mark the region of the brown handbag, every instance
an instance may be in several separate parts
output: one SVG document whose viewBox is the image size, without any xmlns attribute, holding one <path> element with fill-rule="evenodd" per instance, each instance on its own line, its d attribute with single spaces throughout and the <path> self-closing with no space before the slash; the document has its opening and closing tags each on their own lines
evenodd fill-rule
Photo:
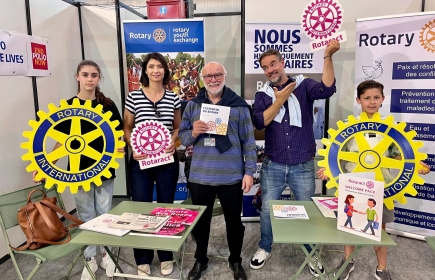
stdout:
<svg viewBox="0 0 435 280">
<path fill-rule="evenodd" d="M 57 199 L 56 197 L 52 197 L 48 198 L 43 190 L 39 189 L 35 189 L 30 192 L 26 206 L 19 209 L 17 214 L 18 222 L 27 239 L 26 244 L 17 248 L 10 246 L 13 250 L 22 251 L 27 249 L 34 250 L 47 246 L 50 244 L 55 245 L 64 244 L 70 241 L 71 236 L 68 232 L 71 228 L 76 227 L 83 223 L 83 222 L 68 213 L 56 205 Z M 41 191 L 43 194 L 42 200 L 35 202 L 31 201 L 31 195 L 37 191 Z M 65 226 L 57 215 L 57 212 L 75 223 L 65 227 Z"/>
</svg>

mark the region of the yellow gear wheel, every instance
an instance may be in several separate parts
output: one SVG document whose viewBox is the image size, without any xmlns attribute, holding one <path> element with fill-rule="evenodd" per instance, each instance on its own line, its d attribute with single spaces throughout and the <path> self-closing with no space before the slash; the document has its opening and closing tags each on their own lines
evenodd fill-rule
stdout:
<svg viewBox="0 0 435 280">
<path fill-rule="evenodd" d="M 325 185 L 329 188 L 338 187 L 339 174 L 348 173 L 343 168 L 340 161 L 353 162 L 356 166 L 352 173 L 365 172 L 374 172 L 376 180 L 384 182 L 384 176 L 382 172 L 382 168 L 398 169 L 399 171 L 392 181 L 385 184 L 384 195 L 384 202 L 388 209 L 394 209 L 394 199 L 403 204 L 406 203 L 405 193 L 407 193 L 413 196 L 417 194 L 414 184 L 424 184 L 424 180 L 417 174 L 420 167 L 420 161 L 426 159 L 427 155 L 418 151 L 424 144 L 420 141 L 411 140 L 418 134 L 414 131 L 405 132 L 406 123 L 403 122 L 396 124 L 392 115 L 384 119 L 376 112 L 370 120 L 366 113 L 362 113 L 358 120 L 353 116 L 349 116 L 347 124 L 341 121 L 337 122 L 338 130 L 330 129 L 328 131 L 330 138 L 321 140 L 326 147 L 326 149 L 319 150 L 319 154 L 323 156 L 324 160 L 319 161 L 318 165 L 325 168 L 324 174 L 328 176 L 331 180 Z M 383 138 L 372 148 L 363 134 L 370 133 L 380 134 Z M 389 148 L 393 143 L 398 149 L 401 155 L 401 159 L 394 159 L 383 155 Z M 354 138 L 360 152 L 352 152 L 342 151 L 343 146 Z"/>
<path fill-rule="evenodd" d="M 61 100 L 59 108 L 52 104 L 48 104 L 49 114 L 38 110 L 39 121 L 30 120 L 29 124 L 33 130 L 22 133 L 29 141 L 21 144 L 21 148 L 28 151 L 21 159 L 32 162 L 25 168 L 29 172 L 38 171 L 35 180 L 39 181 L 45 177 L 46 182 L 45 187 L 50 188 L 57 183 L 59 193 L 63 192 L 68 185 L 72 194 L 76 193 L 81 185 L 85 191 L 89 191 L 91 182 L 98 186 L 102 184 L 101 175 L 110 178 L 111 174 L 109 168 L 118 168 L 119 166 L 115 159 L 124 157 L 123 153 L 116 150 L 125 146 L 125 142 L 118 139 L 123 136 L 123 131 L 116 131 L 119 121 L 110 121 L 111 112 L 103 113 L 103 105 L 98 105 L 93 109 L 90 100 L 81 105 L 79 99 L 75 98 L 70 106 L 66 100 Z M 52 163 L 64 157 L 68 157 L 70 169 L 66 170 Z M 64 125 L 69 126 L 69 132 L 59 130 L 57 125 Z M 88 162 L 93 162 L 89 167 L 81 163 L 85 156 Z M 53 146 L 56 142 L 62 145 L 58 148 L 51 152 Z M 84 122 L 88 122 L 85 126 L 94 128 L 89 131 L 83 128 Z"/>
</svg>

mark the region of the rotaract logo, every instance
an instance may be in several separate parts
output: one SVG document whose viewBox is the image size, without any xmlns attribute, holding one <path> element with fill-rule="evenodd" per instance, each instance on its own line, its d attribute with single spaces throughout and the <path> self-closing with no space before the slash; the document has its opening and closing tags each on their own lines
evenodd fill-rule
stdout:
<svg viewBox="0 0 435 280">
<path fill-rule="evenodd" d="M 332 0 L 316 0 L 307 5 L 302 16 L 301 22 L 303 27 L 306 34 L 313 39 L 319 39 L 326 38 L 330 36 L 340 28 L 343 10 L 340 4 Z"/>
<path fill-rule="evenodd" d="M 133 130 L 130 139 L 132 147 L 135 153 L 148 155 L 150 157 L 156 157 L 161 155 L 165 153 L 165 149 L 169 146 L 170 140 L 170 134 L 168 129 L 161 123 L 157 121 L 147 121 L 138 124 Z"/>
<path fill-rule="evenodd" d="M 433 53 L 435 52 L 435 20 L 433 21 L 429 21 L 422 29 L 419 36 L 421 45 L 422 45 L 424 49 Z"/>
</svg>

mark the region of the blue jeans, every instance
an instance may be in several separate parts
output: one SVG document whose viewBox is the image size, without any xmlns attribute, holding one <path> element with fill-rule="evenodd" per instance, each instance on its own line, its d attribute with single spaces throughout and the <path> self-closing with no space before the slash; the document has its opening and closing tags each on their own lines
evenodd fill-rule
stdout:
<svg viewBox="0 0 435 280">
<path fill-rule="evenodd" d="M 352 216 L 347 216 L 347 219 L 344 225 L 345 228 L 349 223 L 351 229 L 352 227 L 353 229 L 352 220 Z"/>
<path fill-rule="evenodd" d="M 372 233 L 372 235 L 376 235 L 375 234 L 373 226 L 374 220 L 367 220 L 368 222 L 366 226 L 363 231 L 364 232 L 366 232 L 370 227 L 370 229 Z"/>
<path fill-rule="evenodd" d="M 153 202 L 154 181 L 156 185 L 157 203 L 173 203 L 179 174 L 179 162 L 176 152 L 174 155 L 174 162 L 172 163 L 141 170 L 138 162 L 131 157 L 129 164 L 129 169 L 131 193 L 133 201 L 148 202 Z M 134 256 L 137 265 L 147 264 L 151 264 L 154 257 L 154 251 L 145 249 L 134 249 Z M 172 252 L 168 251 L 162 251 L 158 250 L 157 252 L 160 262 L 171 261 L 173 258 Z"/>
<path fill-rule="evenodd" d="M 266 157 L 263 161 L 262 168 L 260 172 L 260 184 L 262 201 L 262 205 L 260 217 L 260 222 L 261 238 L 259 243 L 259 247 L 270 253 L 272 249 L 273 237 L 270 217 L 269 200 L 279 200 L 287 184 L 289 186 L 296 200 L 303 201 L 310 201 L 315 191 L 314 163 L 313 159 L 301 164 L 289 165 L 280 164 L 273 162 Z M 310 253 L 312 248 L 308 245 L 304 245 Z"/>
<path fill-rule="evenodd" d="M 111 209 L 114 185 L 114 179 L 108 179 L 110 180 L 103 181 L 101 186 L 97 186 L 92 182 L 90 191 L 86 192 L 83 188 L 79 187 L 78 192 L 74 196 L 78 216 L 82 221 L 86 222 L 96 217 L 106 213 Z M 90 258 L 96 256 L 96 246 L 90 246 L 85 249 L 84 254 L 85 258 Z M 100 247 L 100 251 L 102 254 L 105 253 L 104 247 Z"/>
</svg>

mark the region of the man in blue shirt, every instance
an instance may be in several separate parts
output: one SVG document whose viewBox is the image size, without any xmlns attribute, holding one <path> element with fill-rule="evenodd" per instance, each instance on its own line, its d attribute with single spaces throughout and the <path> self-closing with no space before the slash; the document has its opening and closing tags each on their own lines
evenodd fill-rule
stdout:
<svg viewBox="0 0 435 280">
<path fill-rule="evenodd" d="M 208 266 L 207 250 L 208 246 L 213 207 L 217 195 L 224 214 L 227 233 L 227 238 L 230 254 L 228 261 L 235 280 L 246 280 L 247 276 L 242 266 L 241 253 L 244 235 L 244 227 L 242 223 L 240 214 L 242 210 L 243 192 L 248 193 L 253 184 L 253 175 L 256 170 L 256 155 L 254 133 L 248 103 L 225 85 L 226 71 L 222 64 L 215 62 L 208 62 L 202 70 L 201 75 L 205 88 L 199 91 L 198 95 L 187 104 L 180 125 L 179 135 L 182 144 L 187 147 L 193 144 L 193 153 L 188 181 L 193 205 L 205 205 L 207 208 L 192 231 L 197 246 L 194 257 L 196 261 L 188 276 L 188 280 L 197 280 L 201 278 L 202 272 L 206 270 Z M 229 118 L 225 135 L 210 134 L 208 126 L 204 121 L 200 120 L 202 103 L 230 107 Z"/>
<path fill-rule="evenodd" d="M 333 95 L 336 91 L 332 55 L 341 48 L 337 41 L 331 40 L 324 52 L 324 65 L 321 83 L 301 75 L 294 77 L 287 76 L 284 67 L 285 63 L 280 52 L 274 49 L 269 49 L 260 56 L 259 61 L 268 81 L 255 95 L 253 123 L 258 130 L 265 128 L 265 156 L 260 174 L 260 186 L 262 194 L 262 206 L 260 218 L 261 239 L 259 243 L 259 248 L 251 260 L 250 267 L 254 269 L 261 269 L 271 254 L 273 240 L 268 200 L 278 200 L 285 187 L 289 186 L 296 200 L 309 201 L 314 194 L 315 189 L 314 162 L 316 147 L 313 130 L 313 106 L 314 100 L 325 99 Z M 314 265 L 318 266 L 321 272 L 325 271 L 315 257 L 309 264 L 310 272 L 315 276 L 319 276 L 315 270 Z M 306 245 L 308 251 L 311 251 L 311 247 Z"/>
</svg>

